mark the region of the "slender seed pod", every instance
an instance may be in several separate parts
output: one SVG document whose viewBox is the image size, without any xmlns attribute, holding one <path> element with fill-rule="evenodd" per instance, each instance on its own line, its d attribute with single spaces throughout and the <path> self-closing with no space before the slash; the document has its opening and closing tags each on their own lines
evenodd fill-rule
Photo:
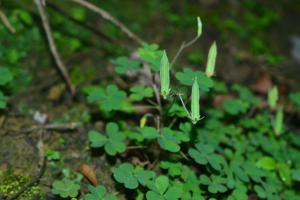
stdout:
<svg viewBox="0 0 300 200">
<path fill-rule="evenodd" d="M 197 17 L 197 37 L 199 38 L 201 36 L 202 32 L 202 23 L 200 17 Z"/>
<path fill-rule="evenodd" d="M 162 95 L 164 99 L 166 99 L 170 91 L 170 80 L 169 71 L 170 66 L 169 61 L 167 56 L 166 51 L 164 51 L 161 59 L 160 72 L 161 90 L 161 95 Z"/>
<path fill-rule="evenodd" d="M 278 90 L 276 86 L 274 86 L 268 93 L 268 103 L 271 109 L 275 109 L 278 99 Z"/>
<path fill-rule="evenodd" d="M 283 112 L 283 108 L 281 107 L 277 110 L 275 118 L 274 131 L 277 136 L 279 136 L 281 134 L 282 130 L 284 117 Z"/>
<path fill-rule="evenodd" d="M 196 124 L 200 119 L 200 96 L 199 87 L 197 79 L 197 77 L 195 77 L 194 80 L 192 87 L 192 91 L 191 106 L 191 119 L 193 124 Z"/>
<path fill-rule="evenodd" d="M 215 63 L 217 55 L 217 47 L 216 42 L 213 42 L 213 43 L 210 48 L 209 50 L 207 63 L 206 66 L 206 72 L 205 72 L 208 78 L 209 77 L 210 77 L 214 75 L 215 67 Z"/>
</svg>

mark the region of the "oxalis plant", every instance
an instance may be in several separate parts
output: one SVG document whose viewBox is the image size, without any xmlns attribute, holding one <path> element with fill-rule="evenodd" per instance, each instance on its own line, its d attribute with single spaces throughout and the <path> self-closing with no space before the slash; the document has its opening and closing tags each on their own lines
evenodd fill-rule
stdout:
<svg viewBox="0 0 300 200">
<path fill-rule="evenodd" d="M 193 80 L 191 98 L 191 112 L 189 112 L 184 103 L 182 99 L 180 94 L 177 93 L 178 97 L 179 97 L 183 107 L 193 124 L 195 124 L 201 119 L 200 116 L 200 95 L 199 86 L 197 78 L 197 76 L 190 77 L 190 79 Z M 163 51 L 163 54 L 161 59 L 160 70 L 160 78 L 161 90 L 161 94 L 165 100 L 167 98 L 171 91 L 170 84 L 170 66 L 169 59 L 168 59 L 166 51 Z M 215 42 L 214 42 L 211 47 L 209 51 L 207 63 L 206 68 L 206 73 L 207 77 L 210 77 L 214 75 L 216 57 L 217 55 L 217 47 Z M 190 42 L 193 42 L 197 40 L 201 35 L 202 31 L 202 24 L 200 19 L 198 16 L 197 20 L 198 24 L 198 30 L 196 38 L 192 41 Z"/>
<path fill-rule="evenodd" d="M 114 77 L 119 84 L 110 84 L 106 86 L 92 85 L 87 86 L 82 90 L 87 96 L 87 102 L 97 108 L 95 114 L 100 114 L 105 123 L 103 129 L 99 130 L 93 129 L 88 132 L 89 150 L 104 153 L 111 166 L 111 174 L 116 183 L 116 187 L 110 187 L 100 184 L 96 186 L 88 186 L 84 195 L 79 195 L 79 181 L 69 177 L 53 184 L 53 192 L 65 198 L 77 198 L 87 200 L 101 199 L 172 200 L 182 199 L 187 200 L 247 200 L 252 197 L 258 199 L 279 200 L 283 199 L 296 200 L 300 198 L 296 188 L 300 180 L 300 137 L 287 127 L 284 122 L 285 108 L 280 104 L 278 91 L 275 86 L 270 91 L 267 97 L 257 97 L 246 87 L 236 84 L 229 86 L 220 81 L 212 80 L 214 73 L 217 51 L 215 41 L 209 49 L 205 72 L 188 68 L 184 68 L 175 73 L 175 61 L 184 49 L 198 40 L 202 32 L 201 18 L 197 18 L 198 29 L 196 37 L 189 42 L 184 42 L 170 62 L 166 51 L 161 51 L 157 44 L 145 44 L 138 49 L 138 58 L 131 58 L 123 56 L 117 58 L 113 61 L 115 72 Z M 297 94 L 291 96 L 293 104 L 297 104 Z M 200 114 L 200 102 L 205 105 Z M 214 99 L 223 99 L 219 103 L 215 103 Z M 98 177 L 100 183 L 106 183 L 102 179 Z M 199 122 L 205 114 L 205 120 Z M 136 77 L 142 79 L 136 82 Z M 123 83 L 133 83 L 129 86 Z M 261 110 L 259 105 L 265 106 Z M 191 105 L 189 110 L 186 105 Z"/>
</svg>

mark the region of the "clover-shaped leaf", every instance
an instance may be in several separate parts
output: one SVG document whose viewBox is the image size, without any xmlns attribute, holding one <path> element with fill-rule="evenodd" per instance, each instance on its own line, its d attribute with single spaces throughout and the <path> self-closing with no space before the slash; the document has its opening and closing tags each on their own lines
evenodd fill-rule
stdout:
<svg viewBox="0 0 300 200">
<path fill-rule="evenodd" d="M 129 60 L 127 57 L 123 56 L 122 57 L 118 57 L 115 61 L 114 59 L 115 69 L 115 71 L 119 74 L 124 74 L 131 70 L 135 70 L 139 68 L 140 68 L 140 62 L 135 60 Z"/>
<path fill-rule="evenodd" d="M 185 200 L 189 200 L 194 199 L 204 200 L 204 199 L 201 194 L 201 191 L 199 186 L 200 182 L 197 176 L 194 171 L 190 168 L 184 165 L 182 165 L 181 176 L 182 180 L 184 180 L 183 189 L 183 193 L 181 199 Z"/>
<path fill-rule="evenodd" d="M 201 175 L 200 178 L 200 183 L 208 186 L 208 191 L 215 194 L 216 193 L 223 193 L 227 191 L 227 187 L 225 186 L 227 181 L 226 178 L 219 176 L 212 175 L 209 179 L 209 177 L 205 175 Z"/>
<path fill-rule="evenodd" d="M 189 154 L 198 164 L 205 165 L 209 163 L 214 169 L 220 171 L 222 166 L 226 165 L 226 163 L 225 159 L 221 156 L 215 153 L 214 152 L 214 147 L 208 144 L 197 143 L 196 145 L 196 149 L 192 148 L 190 148 L 188 152 Z"/>
<path fill-rule="evenodd" d="M 214 84 L 213 80 L 207 77 L 203 72 L 199 71 L 193 71 L 193 70 L 189 68 L 185 68 L 184 67 L 183 72 L 177 72 L 176 75 L 176 79 L 180 81 L 183 84 L 189 86 L 191 86 L 193 83 L 194 78 L 197 77 L 197 81 L 200 89 L 200 91 L 209 91 L 209 90 Z"/>
<path fill-rule="evenodd" d="M 188 117 L 188 115 L 184 108 L 180 105 L 176 103 L 175 103 L 173 104 L 172 104 L 170 108 L 168 110 L 168 115 L 172 117 L 174 116 L 179 117 Z"/>
<path fill-rule="evenodd" d="M 247 187 L 241 184 L 239 185 L 233 190 L 231 196 L 227 199 L 230 200 L 248 200 Z"/>
<path fill-rule="evenodd" d="M 145 98 L 149 98 L 153 96 L 153 89 L 149 87 L 140 86 L 136 86 L 131 88 L 130 87 L 130 91 L 133 93 L 130 95 L 130 99 L 134 100 L 135 101 L 139 101 Z"/>
<path fill-rule="evenodd" d="M 146 199 L 149 200 L 176 200 L 180 198 L 182 194 L 183 190 L 182 191 L 182 186 L 178 184 L 175 184 L 171 186 L 170 185 L 168 177 L 161 175 L 162 176 L 158 176 L 154 181 L 148 182 L 147 186 L 151 190 L 146 193 Z"/>
<path fill-rule="evenodd" d="M 238 93 L 241 100 L 245 101 L 246 102 L 251 105 L 255 105 L 259 103 L 258 99 L 257 99 L 251 91 L 246 87 L 236 84 L 235 83 L 232 87 L 232 90 Z"/>
<path fill-rule="evenodd" d="M 242 167 L 247 174 L 252 180 L 256 182 L 261 182 L 262 180 L 262 176 L 263 178 L 264 174 L 262 170 L 255 166 L 255 164 L 249 162 L 245 162 L 241 164 Z"/>
<path fill-rule="evenodd" d="M 86 200 L 117 200 L 117 198 L 115 196 L 111 195 L 106 195 L 106 191 L 107 192 L 105 187 L 103 186 L 99 186 L 95 187 L 90 185 L 88 187 L 89 193 L 84 196 L 83 199 Z"/>
<path fill-rule="evenodd" d="M 245 113 L 249 107 L 249 104 L 246 102 L 240 99 L 226 99 L 225 101 L 224 99 L 223 106 L 224 110 L 231 115 L 236 115 L 240 113 Z"/>
<path fill-rule="evenodd" d="M 243 182 L 249 182 L 249 178 L 246 172 L 245 173 L 245 169 L 242 168 L 242 161 L 237 160 L 233 160 L 233 162 L 232 160 L 229 166 L 229 172 L 228 170 L 227 174 L 233 174 L 231 175 L 235 177 L 235 179 L 237 179 Z"/>
<path fill-rule="evenodd" d="M 150 181 L 155 175 L 155 173 L 151 171 L 147 170 L 142 169 L 144 168 L 138 167 L 134 168 L 130 163 L 124 163 L 122 164 L 116 168 L 112 168 L 113 176 L 119 183 L 123 183 L 125 187 L 129 189 L 133 189 L 137 188 L 139 184 L 144 185 L 146 185 L 148 181 Z"/>
<path fill-rule="evenodd" d="M 171 162 L 167 161 L 163 161 L 160 163 L 160 167 L 163 169 L 167 169 L 168 171 L 168 175 L 171 177 L 175 177 L 181 175 L 182 169 L 182 164 L 178 162 Z"/>
<path fill-rule="evenodd" d="M 157 130 L 158 129 L 156 129 L 152 127 L 145 126 L 144 128 L 140 128 L 139 131 L 145 139 L 151 140 L 159 137 L 160 136 Z"/>
<path fill-rule="evenodd" d="M 58 195 L 63 198 L 71 197 L 72 198 L 77 196 L 78 194 L 79 188 L 80 190 L 80 185 L 69 179 L 65 179 L 61 180 L 57 180 L 53 182 L 52 187 L 52 191 L 53 193 Z"/>
<path fill-rule="evenodd" d="M 150 64 L 151 69 L 156 72 L 158 72 L 160 69 L 160 60 L 162 56 L 163 52 L 164 51 L 159 50 L 159 46 L 156 44 L 144 44 L 143 47 L 139 48 L 138 51 L 139 54 L 142 59 Z"/>
<path fill-rule="evenodd" d="M 95 148 L 99 148 L 103 146 L 107 154 L 112 155 L 112 156 L 118 154 L 116 153 L 121 153 L 125 151 L 126 149 L 126 145 L 122 142 L 125 138 L 123 134 L 119 132 L 119 128 L 117 124 L 112 122 L 111 122 L 106 125 L 106 131 L 107 137 L 102 134 L 96 131 L 90 131 L 88 134 L 88 138 L 91 144 L 91 147 Z"/>
<path fill-rule="evenodd" d="M 109 112 L 113 110 L 119 110 L 121 109 L 123 104 L 126 99 L 126 93 L 123 91 L 119 90 L 117 86 L 115 85 L 110 85 L 106 87 L 106 90 L 104 90 L 100 87 L 96 86 L 89 86 L 84 89 L 84 92 L 88 94 L 87 99 L 89 103 L 95 103 L 99 108 L 100 109 L 104 111 Z"/>
<path fill-rule="evenodd" d="M 276 163 L 274 159 L 270 157 L 266 156 L 261 158 L 256 162 L 256 166 L 262 169 L 269 170 L 274 170 L 276 167 Z"/>
<path fill-rule="evenodd" d="M 182 142 L 186 142 L 189 141 L 189 138 L 187 134 L 183 132 L 177 131 L 167 128 L 163 128 L 162 131 L 162 133 L 160 138 L 158 138 L 158 142 L 162 149 L 164 149 L 174 153 L 180 151 L 180 146 L 178 145 Z"/>
<path fill-rule="evenodd" d="M 12 81 L 13 77 L 13 75 L 9 69 L 5 67 L 0 67 L 0 86 L 3 86 L 7 84 Z"/>
</svg>

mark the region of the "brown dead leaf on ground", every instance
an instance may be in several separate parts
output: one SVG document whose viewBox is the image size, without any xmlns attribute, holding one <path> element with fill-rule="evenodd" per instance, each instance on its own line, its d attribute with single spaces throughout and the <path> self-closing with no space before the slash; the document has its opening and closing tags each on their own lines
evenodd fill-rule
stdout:
<svg viewBox="0 0 300 200">
<path fill-rule="evenodd" d="M 83 164 L 81 165 L 79 170 L 82 175 L 92 184 L 95 186 L 98 185 L 98 181 L 96 175 L 94 171 L 90 166 L 86 164 Z"/>
</svg>

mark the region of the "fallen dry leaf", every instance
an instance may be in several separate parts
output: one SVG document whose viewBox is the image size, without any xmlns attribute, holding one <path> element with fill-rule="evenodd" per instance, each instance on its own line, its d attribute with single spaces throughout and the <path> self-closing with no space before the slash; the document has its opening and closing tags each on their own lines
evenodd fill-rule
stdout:
<svg viewBox="0 0 300 200">
<path fill-rule="evenodd" d="M 90 166 L 86 164 L 83 164 L 81 165 L 79 170 L 82 175 L 86 178 L 87 178 L 89 182 L 93 184 L 94 186 L 98 185 L 98 183 L 96 175 L 94 171 Z"/>
</svg>

